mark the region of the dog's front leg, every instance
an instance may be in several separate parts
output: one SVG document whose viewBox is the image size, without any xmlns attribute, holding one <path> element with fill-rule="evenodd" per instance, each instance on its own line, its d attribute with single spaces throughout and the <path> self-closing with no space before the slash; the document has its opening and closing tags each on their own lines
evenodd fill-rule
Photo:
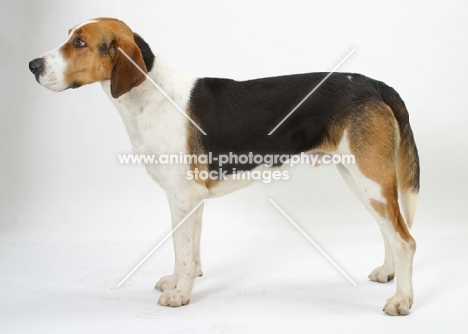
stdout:
<svg viewBox="0 0 468 334">
<path fill-rule="evenodd" d="M 177 194 L 168 194 L 168 196 L 171 212 L 173 229 L 183 222 L 173 233 L 173 239 L 175 255 L 175 266 L 173 275 L 163 277 L 156 285 L 156 288 L 164 292 L 159 299 L 159 304 L 167 306 L 178 307 L 189 303 L 192 290 L 195 278 L 199 275 L 197 268 L 199 261 L 199 250 L 195 250 L 195 246 L 200 247 L 197 238 L 197 221 L 199 216 L 198 211 L 202 211 L 202 204 L 193 213 L 192 211 L 201 201 L 200 197 L 196 196 L 184 196 L 182 192 Z"/>
</svg>

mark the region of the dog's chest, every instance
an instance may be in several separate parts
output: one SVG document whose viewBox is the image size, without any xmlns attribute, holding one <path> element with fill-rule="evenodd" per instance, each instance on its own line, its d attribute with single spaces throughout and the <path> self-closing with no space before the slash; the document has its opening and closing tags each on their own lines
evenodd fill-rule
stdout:
<svg viewBox="0 0 468 334">
<path fill-rule="evenodd" d="M 133 154 L 138 155 L 144 155 L 149 157 L 145 165 L 148 172 L 163 188 L 172 187 L 172 183 L 180 179 L 186 178 L 186 170 L 190 167 L 183 164 L 172 164 L 161 162 L 162 158 L 172 155 L 180 156 L 187 154 L 187 120 L 175 106 L 166 98 L 157 93 L 152 86 L 145 87 L 143 85 L 118 99 L 111 99 L 121 116 L 133 148 Z M 176 101 L 184 108 L 188 101 Z M 147 163 L 152 160 L 158 163 Z"/>
<path fill-rule="evenodd" d="M 133 154 L 161 155 L 172 154 L 185 154 L 187 150 L 187 121 L 178 109 L 167 99 L 163 96 L 149 83 L 145 82 L 139 87 L 117 99 L 109 98 L 119 112 L 126 128 L 133 147 Z M 110 97 L 110 90 L 107 84 L 103 83 L 103 88 Z M 188 100 L 183 101 L 175 101 L 184 109 Z"/>
<path fill-rule="evenodd" d="M 133 148 L 135 154 L 149 154 L 156 155 L 181 154 L 186 154 L 187 141 L 186 136 L 186 121 L 180 117 L 179 111 L 167 102 L 164 102 L 157 105 L 151 103 L 135 108 L 132 106 L 125 106 L 120 112 L 128 132 Z"/>
</svg>

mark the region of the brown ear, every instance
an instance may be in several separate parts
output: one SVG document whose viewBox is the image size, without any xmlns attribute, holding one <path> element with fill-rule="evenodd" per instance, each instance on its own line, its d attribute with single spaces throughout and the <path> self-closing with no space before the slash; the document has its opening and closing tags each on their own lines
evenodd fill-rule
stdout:
<svg viewBox="0 0 468 334">
<path fill-rule="evenodd" d="M 133 41 L 128 40 L 116 41 L 114 47 L 114 58 L 113 67 L 111 73 L 111 94 L 115 99 L 128 92 L 133 88 L 141 84 L 146 78 L 144 74 L 124 55 L 127 54 L 138 66 L 142 70 L 147 74 L 147 71 L 141 51 L 137 45 Z"/>
</svg>

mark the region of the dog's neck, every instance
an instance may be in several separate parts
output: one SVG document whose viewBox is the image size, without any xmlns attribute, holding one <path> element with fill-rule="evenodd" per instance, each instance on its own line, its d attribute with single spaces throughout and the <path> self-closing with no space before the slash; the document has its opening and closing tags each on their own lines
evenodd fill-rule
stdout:
<svg viewBox="0 0 468 334">
<path fill-rule="evenodd" d="M 116 99 L 112 97 L 110 89 L 110 80 L 101 82 L 103 88 L 111 101 L 118 110 L 122 118 L 132 143 L 135 152 L 142 152 L 149 153 L 145 138 L 149 135 L 153 138 L 152 143 L 164 142 L 164 133 L 170 133 L 171 127 L 182 128 L 187 121 L 185 117 L 173 104 L 174 103 L 186 113 L 191 91 L 196 81 L 196 78 L 188 74 L 173 67 L 160 56 L 156 56 L 153 68 L 147 75 L 147 79 L 143 83 Z M 177 146 L 174 150 L 183 150 L 182 144 Z M 156 136 L 162 136 L 156 140 Z M 167 148 L 161 148 L 162 151 Z M 172 103 L 168 98 L 172 99 Z"/>
<path fill-rule="evenodd" d="M 140 85 L 134 88 L 127 93 L 116 99 L 111 96 L 110 89 L 110 80 L 103 81 L 101 83 L 104 90 L 116 107 L 120 110 L 120 105 L 124 104 L 128 110 L 128 106 L 132 109 L 139 107 L 143 104 L 150 102 L 156 102 L 160 100 L 166 99 L 165 94 L 183 109 L 186 108 L 184 104 L 187 97 L 187 88 L 190 90 L 196 78 L 193 76 L 180 70 L 173 66 L 158 54 L 155 59 L 153 68 L 147 74 L 147 79 Z"/>
<path fill-rule="evenodd" d="M 195 77 L 173 66 L 162 57 L 157 54 L 155 60 L 153 69 L 147 74 L 161 90 L 165 92 L 170 98 L 176 102 L 181 98 L 185 98 L 187 85 L 191 86 L 196 79 Z M 158 90 L 152 82 L 151 87 Z M 185 106 L 179 105 L 182 109 Z M 148 84 L 148 79 L 144 82 Z"/>
</svg>

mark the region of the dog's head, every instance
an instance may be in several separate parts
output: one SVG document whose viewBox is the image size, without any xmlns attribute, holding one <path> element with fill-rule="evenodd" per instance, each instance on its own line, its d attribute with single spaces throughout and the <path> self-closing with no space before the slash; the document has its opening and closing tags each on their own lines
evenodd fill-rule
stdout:
<svg viewBox="0 0 468 334">
<path fill-rule="evenodd" d="M 77 88 L 83 85 L 106 80 L 111 80 L 111 93 L 114 98 L 121 96 L 142 83 L 146 79 L 145 75 L 152 67 L 154 60 L 154 56 L 146 43 L 123 22 L 115 19 L 105 18 L 98 18 L 81 24 L 69 30 L 69 34 L 65 43 L 59 47 L 46 53 L 40 58 L 32 60 L 29 64 L 29 68 L 41 85 L 53 91 L 59 92 L 69 88 Z"/>
</svg>

